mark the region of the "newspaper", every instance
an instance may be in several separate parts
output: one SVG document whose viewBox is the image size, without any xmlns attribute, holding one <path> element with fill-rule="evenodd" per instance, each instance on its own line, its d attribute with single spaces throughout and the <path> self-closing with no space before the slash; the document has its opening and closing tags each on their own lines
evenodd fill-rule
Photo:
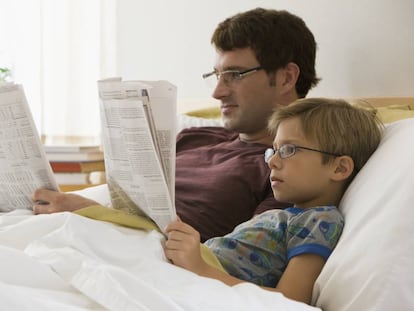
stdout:
<svg viewBox="0 0 414 311">
<path fill-rule="evenodd" d="M 176 147 L 175 143 L 176 109 L 176 87 L 167 81 L 124 81 L 120 78 L 110 78 L 98 82 L 102 131 L 102 138 L 105 161 L 106 178 L 113 208 L 121 209 L 133 214 L 143 215 L 152 219 L 163 232 L 169 222 L 176 218 L 175 201 L 175 167 Z"/>
<path fill-rule="evenodd" d="M 42 188 L 59 191 L 58 186 L 54 178 L 53 172 L 47 159 L 29 107 L 22 86 L 14 83 L 0 83 L 0 212 L 5 212 L 16 209 L 32 209 L 33 205 L 32 199 L 32 195 L 35 189 Z"/>
</svg>

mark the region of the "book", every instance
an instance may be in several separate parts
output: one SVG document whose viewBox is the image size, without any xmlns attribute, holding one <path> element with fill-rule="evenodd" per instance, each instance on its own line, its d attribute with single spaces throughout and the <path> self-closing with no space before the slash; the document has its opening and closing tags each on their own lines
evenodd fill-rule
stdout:
<svg viewBox="0 0 414 311">
<path fill-rule="evenodd" d="M 49 161 L 54 162 L 67 162 L 71 161 L 74 162 L 99 161 L 103 161 L 104 156 L 100 145 L 87 145 L 65 144 L 60 145 L 52 144 L 45 144 L 44 148 Z"/>
<path fill-rule="evenodd" d="M 39 188 L 45 188 L 58 191 L 59 188 L 54 177 L 53 173 L 42 144 L 36 127 L 22 86 L 14 83 L 0 83 L 0 90 L 0 175 L 0 212 L 5 212 L 16 209 L 32 209 L 33 204 L 32 199 L 32 195 L 35 190 Z"/>
<path fill-rule="evenodd" d="M 104 172 L 95 172 L 85 173 L 79 172 L 69 173 L 59 172 L 61 173 L 56 173 L 54 174 L 56 182 L 61 186 L 66 185 L 98 185 L 104 183 L 105 183 L 105 176 Z"/>
<path fill-rule="evenodd" d="M 56 161 L 50 161 L 50 164 L 52 169 L 54 173 L 62 173 L 79 172 L 88 173 L 96 171 L 105 171 L 105 167 L 104 160 L 99 160 L 97 161 Z"/>
<path fill-rule="evenodd" d="M 81 185 L 92 184 L 90 180 L 90 174 L 88 173 L 55 173 L 54 175 L 57 183 L 60 185 L 77 184 Z"/>
<path fill-rule="evenodd" d="M 120 78 L 110 78 L 98 82 L 103 148 L 105 155 L 105 165 L 106 179 L 113 207 L 134 214 L 143 215 L 152 219 L 162 231 L 170 222 L 176 218 L 175 205 L 175 156 L 176 96 L 177 92 L 176 87 L 167 81 L 124 81 Z"/>
<path fill-rule="evenodd" d="M 77 145 L 73 144 L 55 145 L 49 145 L 45 144 L 44 147 L 46 153 L 71 153 L 69 154 L 76 153 L 98 153 L 102 151 L 100 145 Z"/>
<path fill-rule="evenodd" d="M 104 153 L 101 151 L 98 151 L 94 152 L 83 152 L 79 153 L 73 152 L 49 152 L 45 154 L 50 162 L 72 162 L 76 161 L 80 162 L 95 161 L 99 161 L 104 160 Z"/>
</svg>

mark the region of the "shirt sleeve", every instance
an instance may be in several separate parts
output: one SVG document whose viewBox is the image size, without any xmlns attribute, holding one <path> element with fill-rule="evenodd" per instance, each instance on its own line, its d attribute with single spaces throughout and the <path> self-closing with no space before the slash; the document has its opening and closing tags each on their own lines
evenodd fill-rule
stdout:
<svg viewBox="0 0 414 311">
<path fill-rule="evenodd" d="M 290 219 L 287 226 L 287 254 L 288 260 L 295 256 L 308 253 L 319 255 L 326 260 L 332 252 L 338 241 L 343 229 L 344 221 L 342 216 L 338 210 L 334 207 L 326 209 L 324 208 L 317 208 L 299 213 Z"/>
</svg>

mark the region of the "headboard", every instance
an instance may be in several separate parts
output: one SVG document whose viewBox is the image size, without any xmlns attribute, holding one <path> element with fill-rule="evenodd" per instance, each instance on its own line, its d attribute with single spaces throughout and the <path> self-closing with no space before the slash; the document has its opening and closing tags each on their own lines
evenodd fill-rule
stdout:
<svg viewBox="0 0 414 311">
<path fill-rule="evenodd" d="M 409 107 L 410 110 L 414 110 L 414 97 L 368 97 L 366 98 L 359 98 L 349 99 L 350 102 L 355 103 L 364 103 L 375 107 L 396 106 L 404 106 Z"/>
</svg>

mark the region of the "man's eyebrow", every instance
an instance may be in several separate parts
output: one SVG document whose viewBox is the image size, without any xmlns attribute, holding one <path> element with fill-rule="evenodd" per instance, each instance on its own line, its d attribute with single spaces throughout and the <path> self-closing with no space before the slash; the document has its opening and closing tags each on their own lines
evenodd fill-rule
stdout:
<svg viewBox="0 0 414 311">
<path fill-rule="evenodd" d="M 224 67 L 222 71 L 228 71 L 233 70 L 242 71 L 246 69 L 247 67 L 238 66 L 232 65 L 233 66 L 228 66 Z M 217 68 L 214 68 L 214 71 L 220 72 L 219 71 Z"/>
<path fill-rule="evenodd" d="M 244 67 L 236 66 L 229 66 L 224 69 L 226 70 L 244 70 Z"/>
</svg>

